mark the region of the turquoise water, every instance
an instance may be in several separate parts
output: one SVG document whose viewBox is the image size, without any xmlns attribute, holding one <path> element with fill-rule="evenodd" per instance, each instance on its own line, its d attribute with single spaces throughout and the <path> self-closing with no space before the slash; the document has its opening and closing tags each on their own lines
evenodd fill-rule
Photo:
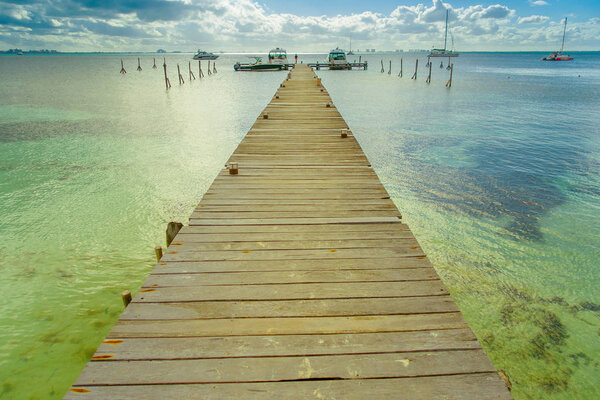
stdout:
<svg viewBox="0 0 600 400">
<path fill-rule="evenodd" d="M 319 75 L 408 222 L 497 367 L 509 373 L 516 399 L 587 399 L 600 396 L 600 298 L 598 272 L 600 251 L 600 138 L 597 118 L 600 111 L 600 53 L 578 53 L 573 63 L 542 63 L 539 54 L 464 54 L 456 60 L 453 88 L 444 88 L 449 72 L 434 65 L 431 84 L 427 86 L 423 56 L 417 82 L 412 80 L 415 55 L 403 55 L 404 78 L 397 77 L 400 56 L 369 56 L 369 71 L 319 71 Z M 143 72 L 136 72 L 137 56 L 67 55 L 49 56 L 0 57 L 0 257 L 0 399 L 60 399 L 123 309 L 119 294 L 124 289 L 136 290 L 154 265 L 153 246 L 163 244 L 165 224 L 172 220 L 184 221 L 284 77 L 285 73 L 235 73 L 231 65 L 245 56 L 223 56 L 217 60 L 218 74 L 187 83 L 188 55 L 167 56 L 172 90 L 165 93 L 161 68 L 151 69 L 153 55 L 141 55 Z M 181 63 L 186 85 L 176 85 L 176 62 Z M 129 73 L 119 75 L 121 57 Z M 304 56 L 305 60 L 321 59 L 325 56 Z M 382 57 L 387 71 L 379 73 Z M 392 75 L 386 74 L 392 58 Z"/>
</svg>

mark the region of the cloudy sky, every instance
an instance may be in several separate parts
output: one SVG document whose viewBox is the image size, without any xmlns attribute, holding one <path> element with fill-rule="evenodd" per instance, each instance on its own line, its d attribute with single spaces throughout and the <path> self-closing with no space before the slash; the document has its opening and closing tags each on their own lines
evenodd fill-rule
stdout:
<svg viewBox="0 0 600 400">
<path fill-rule="evenodd" d="M 0 49 L 14 48 L 33 49 L 47 48 L 65 51 L 154 51 L 158 49 L 190 51 L 200 48 L 211 50 L 262 52 L 278 45 L 294 52 L 325 51 L 336 46 L 348 48 L 351 37 L 353 49 L 373 48 L 384 50 L 424 48 L 443 45 L 443 27 L 446 9 L 450 10 L 450 27 L 456 49 L 461 51 L 526 50 L 555 50 L 560 44 L 564 16 L 569 18 L 566 48 L 570 50 L 600 50 L 600 0 L 517 0 L 477 1 L 455 0 L 444 2 L 440 0 L 257 0 L 0 0 Z"/>
</svg>

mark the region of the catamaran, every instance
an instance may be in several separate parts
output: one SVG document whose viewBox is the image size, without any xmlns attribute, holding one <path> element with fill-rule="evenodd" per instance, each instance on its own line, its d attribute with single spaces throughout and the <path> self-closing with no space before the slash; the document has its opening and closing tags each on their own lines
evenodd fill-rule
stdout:
<svg viewBox="0 0 600 400">
<path fill-rule="evenodd" d="M 568 55 L 562 55 L 563 51 L 566 31 L 567 22 L 567 18 L 565 18 L 563 34 L 562 43 L 560 51 L 557 52 L 553 52 L 550 56 L 544 57 L 541 59 L 544 61 L 570 61 L 574 58 Z"/>
<path fill-rule="evenodd" d="M 448 50 L 447 47 L 448 25 L 448 16 L 449 12 L 447 9 L 446 13 L 445 28 L 444 49 L 435 49 L 437 48 L 432 49 L 430 53 L 428 54 L 428 58 L 435 57 L 458 57 L 459 53 L 453 50 Z"/>
</svg>

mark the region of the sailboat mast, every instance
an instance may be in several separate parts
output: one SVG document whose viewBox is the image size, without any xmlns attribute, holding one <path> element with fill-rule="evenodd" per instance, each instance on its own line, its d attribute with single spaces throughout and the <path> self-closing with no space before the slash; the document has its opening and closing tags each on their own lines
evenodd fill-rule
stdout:
<svg viewBox="0 0 600 400">
<path fill-rule="evenodd" d="M 445 30 L 445 35 L 444 50 L 446 50 L 447 46 L 447 35 L 448 17 L 448 8 L 446 13 Z"/>
<path fill-rule="evenodd" d="M 563 35 L 561 47 L 560 53 L 562 53 L 563 52 L 565 36 L 566 32 L 567 18 L 566 16 L 565 21 Z"/>
</svg>

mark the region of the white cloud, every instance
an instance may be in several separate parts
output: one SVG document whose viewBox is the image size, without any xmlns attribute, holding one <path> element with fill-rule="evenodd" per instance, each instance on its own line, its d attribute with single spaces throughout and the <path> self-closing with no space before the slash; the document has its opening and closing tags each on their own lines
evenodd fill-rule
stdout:
<svg viewBox="0 0 600 400">
<path fill-rule="evenodd" d="M 543 0 L 537 0 L 535 1 L 529 0 L 529 3 L 533 6 L 543 6 L 548 5 L 548 2 L 547 2 Z"/>
<path fill-rule="evenodd" d="M 240 51 L 261 51 L 279 45 L 295 51 L 326 51 L 337 45 L 345 47 L 352 35 L 353 48 L 404 49 L 429 47 L 442 45 L 445 14 L 449 10 L 449 29 L 456 41 L 457 50 L 499 50 L 544 49 L 554 38 L 555 24 L 544 25 L 550 18 L 540 15 L 518 16 L 515 10 L 502 4 L 456 7 L 440 0 L 414 5 L 398 5 L 389 15 L 369 11 L 331 16 L 302 16 L 286 13 L 275 13 L 262 6 L 255 0 L 202 0 L 168 1 L 177 4 L 175 10 L 161 14 L 166 2 L 160 0 L 144 3 L 143 10 L 131 6 L 137 2 L 121 3 L 118 9 L 81 0 L 54 0 L 55 7 L 46 6 L 50 3 L 34 2 L 18 6 L 0 6 L 0 47 L 49 47 L 54 43 L 59 50 L 155 50 L 159 48 L 191 51 L 199 47 L 217 50 Z M 570 25 L 572 42 L 588 47 L 594 47 L 594 38 L 600 36 L 600 27 L 597 20 L 587 22 L 576 22 Z M 96 8 L 92 9 L 81 6 L 65 11 L 65 7 L 78 2 L 82 4 L 94 4 Z M 152 9 L 154 3 L 161 5 Z"/>
<path fill-rule="evenodd" d="M 518 23 L 521 24 L 538 24 L 543 23 L 549 20 L 549 17 L 545 16 L 535 15 L 530 15 L 532 16 L 525 17 L 521 17 L 518 19 Z"/>
</svg>

